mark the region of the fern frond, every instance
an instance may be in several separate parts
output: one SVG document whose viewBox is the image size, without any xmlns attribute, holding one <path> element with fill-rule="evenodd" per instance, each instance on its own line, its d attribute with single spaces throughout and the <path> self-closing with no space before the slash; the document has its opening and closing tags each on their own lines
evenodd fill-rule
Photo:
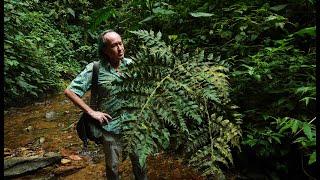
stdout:
<svg viewBox="0 0 320 180">
<path fill-rule="evenodd" d="M 129 65 L 123 77 L 118 81 L 113 82 L 111 93 L 113 98 L 107 101 L 110 105 L 105 107 L 111 108 L 117 115 L 121 117 L 121 127 L 123 135 L 122 139 L 125 145 L 124 150 L 129 153 L 136 152 L 140 157 L 140 163 L 144 163 L 147 156 L 160 150 L 165 150 L 169 147 L 176 149 L 181 149 L 183 154 L 190 159 L 190 164 L 196 167 L 205 175 L 214 174 L 224 176 L 219 166 L 227 166 L 232 163 L 231 147 L 239 145 L 241 117 L 234 110 L 229 95 L 230 89 L 227 75 L 228 69 L 220 64 L 211 62 L 207 62 L 204 51 L 197 52 L 193 55 L 187 54 L 174 54 L 169 46 L 161 40 L 162 33 L 156 34 L 152 31 L 139 30 L 131 32 L 142 40 L 143 44 L 140 49 L 133 58 L 134 64 Z"/>
</svg>

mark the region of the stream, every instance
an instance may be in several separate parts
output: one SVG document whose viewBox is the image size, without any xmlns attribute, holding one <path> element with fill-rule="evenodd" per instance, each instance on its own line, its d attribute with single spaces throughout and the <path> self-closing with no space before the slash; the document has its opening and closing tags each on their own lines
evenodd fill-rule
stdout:
<svg viewBox="0 0 320 180">
<path fill-rule="evenodd" d="M 92 142 L 90 142 L 88 147 L 90 151 L 89 155 L 85 156 L 80 154 L 82 142 L 78 137 L 76 133 L 75 124 L 80 115 L 81 110 L 74 105 L 62 93 L 50 97 L 46 101 L 33 103 L 34 104 L 21 108 L 10 108 L 4 112 L 4 158 L 20 156 L 29 156 L 33 154 L 43 154 L 47 152 L 52 152 L 59 153 L 62 157 L 61 162 L 59 162 L 36 171 L 12 178 L 10 179 L 64 179 L 68 180 L 105 179 L 104 153 L 100 147 Z M 148 169 L 148 178 L 152 180 L 179 179 L 185 179 L 200 180 L 204 179 L 200 174 L 182 162 L 182 159 L 168 154 L 161 153 L 148 157 L 147 163 Z M 130 160 L 127 159 L 122 162 L 119 168 L 119 172 L 122 178 L 130 180 L 134 178 L 132 172 Z M 85 100 L 88 101 L 89 93 L 85 96 Z"/>
</svg>

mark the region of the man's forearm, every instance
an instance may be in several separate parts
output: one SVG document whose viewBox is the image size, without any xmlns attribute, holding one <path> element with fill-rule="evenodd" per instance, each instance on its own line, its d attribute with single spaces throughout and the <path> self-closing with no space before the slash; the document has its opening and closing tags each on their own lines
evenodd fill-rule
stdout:
<svg viewBox="0 0 320 180">
<path fill-rule="evenodd" d="M 66 89 L 64 92 L 65 95 L 77 106 L 86 113 L 90 114 L 91 113 L 93 112 L 93 109 L 85 103 L 83 99 L 82 99 L 77 95 L 69 89 Z"/>
<path fill-rule="evenodd" d="M 64 92 L 65 95 L 77 106 L 81 108 L 84 112 L 88 114 L 93 118 L 97 120 L 101 123 L 105 122 L 109 122 L 108 118 L 109 119 L 111 120 L 113 118 L 108 114 L 103 112 L 97 111 L 94 110 L 90 107 L 78 96 L 75 93 L 68 89 L 67 88 Z"/>
</svg>

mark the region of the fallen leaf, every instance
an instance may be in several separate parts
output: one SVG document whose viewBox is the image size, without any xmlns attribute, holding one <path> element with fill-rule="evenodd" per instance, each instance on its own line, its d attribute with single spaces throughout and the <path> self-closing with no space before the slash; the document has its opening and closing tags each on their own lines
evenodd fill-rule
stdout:
<svg viewBox="0 0 320 180">
<path fill-rule="evenodd" d="M 60 154 L 65 157 L 66 157 L 75 153 L 75 152 L 69 149 L 61 148 L 60 150 Z"/>
<path fill-rule="evenodd" d="M 69 158 L 76 161 L 81 160 L 83 159 L 77 155 L 70 155 Z"/>
<path fill-rule="evenodd" d="M 39 139 L 40 144 L 44 143 L 45 139 L 46 138 L 42 137 Z"/>
<path fill-rule="evenodd" d="M 25 147 L 21 147 L 20 150 L 21 151 L 25 151 L 29 149 Z"/>
<path fill-rule="evenodd" d="M 64 164 L 70 163 L 72 161 L 68 159 L 61 159 L 61 163 Z"/>
<path fill-rule="evenodd" d="M 4 152 L 4 157 L 9 156 L 13 155 L 12 154 L 11 152 Z"/>
</svg>

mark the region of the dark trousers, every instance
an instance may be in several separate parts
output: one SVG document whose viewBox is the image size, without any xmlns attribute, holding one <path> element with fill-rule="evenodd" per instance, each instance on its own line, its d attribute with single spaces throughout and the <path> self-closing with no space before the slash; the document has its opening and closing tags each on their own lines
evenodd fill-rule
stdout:
<svg viewBox="0 0 320 180">
<path fill-rule="evenodd" d="M 122 159 L 122 146 L 118 136 L 110 133 L 104 132 L 103 135 L 103 145 L 105 156 L 106 172 L 106 176 L 108 180 L 119 180 L 118 166 Z M 137 155 L 131 153 L 130 158 L 132 163 L 133 171 L 136 180 L 147 180 L 147 174 L 146 167 L 141 167 L 139 163 L 139 159 Z"/>
</svg>

